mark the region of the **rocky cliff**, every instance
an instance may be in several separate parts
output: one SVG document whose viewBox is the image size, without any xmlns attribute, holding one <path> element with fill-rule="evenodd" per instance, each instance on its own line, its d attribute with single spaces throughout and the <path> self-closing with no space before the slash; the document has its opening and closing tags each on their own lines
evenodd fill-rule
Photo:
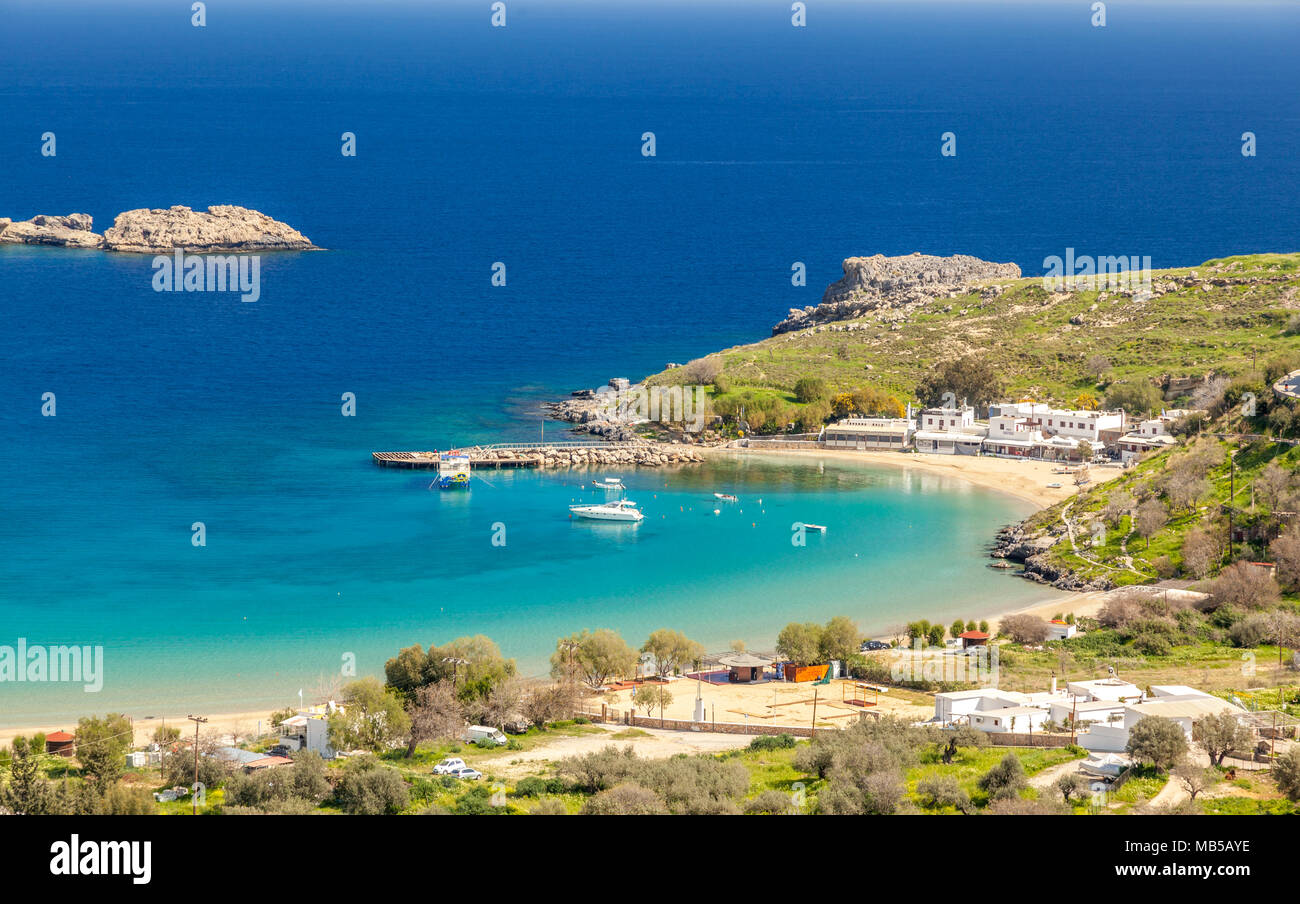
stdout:
<svg viewBox="0 0 1300 904">
<path fill-rule="evenodd" d="M 213 205 L 205 213 L 181 205 L 165 209 L 139 209 L 123 212 L 116 217 L 114 225 L 104 233 L 104 248 L 120 252 L 153 253 L 180 248 L 196 253 L 213 252 L 252 252 L 272 250 L 311 250 L 315 247 L 306 236 L 289 226 L 255 210 L 229 205 Z"/>
<path fill-rule="evenodd" d="M 772 328 L 774 335 L 834 321 L 847 320 L 880 308 L 904 308 L 929 302 L 934 298 L 963 290 L 972 282 L 995 279 L 1018 279 L 1022 273 L 1016 264 L 990 262 L 966 255 L 944 257 L 915 253 L 907 256 L 888 257 L 881 255 L 847 258 L 842 265 L 844 277 L 827 288 L 819 305 L 791 310 L 787 318 Z"/>
</svg>

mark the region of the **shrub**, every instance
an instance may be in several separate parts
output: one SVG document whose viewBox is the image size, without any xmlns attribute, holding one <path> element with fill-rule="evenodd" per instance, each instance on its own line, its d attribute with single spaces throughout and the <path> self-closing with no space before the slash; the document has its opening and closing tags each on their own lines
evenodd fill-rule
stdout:
<svg viewBox="0 0 1300 904">
<path fill-rule="evenodd" d="M 622 784 L 596 794 L 584 803 L 580 811 L 584 815 L 659 815 L 667 813 L 667 809 L 662 799 L 652 791 L 636 784 Z"/>
<path fill-rule="evenodd" d="M 396 814 L 409 805 L 410 799 L 408 786 L 398 770 L 381 765 L 373 756 L 363 756 L 349 761 L 344 768 L 344 775 L 337 788 L 335 796 L 342 808 L 349 814 L 368 815 Z"/>
<path fill-rule="evenodd" d="M 746 749 L 752 751 L 766 751 L 795 748 L 796 743 L 794 737 L 785 733 L 772 736 L 760 736 L 753 738 Z"/>
<path fill-rule="evenodd" d="M 744 813 L 750 815 L 782 815 L 791 813 L 793 809 L 792 797 L 777 790 L 767 790 L 745 804 Z"/>
<path fill-rule="evenodd" d="M 970 797 L 953 776 L 944 775 L 926 777 L 918 782 L 916 790 L 925 805 L 932 808 L 940 808 L 951 806 L 963 813 L 969 813 L 973 809 Z"/>
<path fill-rule="evenodd" d="M 1023 766 L 1018 758 L 1013 753 L 1009 753 L 987 773 L 978 780 L 977 784 L 979 788 L 987 793 L 992 800 L 1018 796 L 1020 790 L 1028 785 Z"/>
</svg>

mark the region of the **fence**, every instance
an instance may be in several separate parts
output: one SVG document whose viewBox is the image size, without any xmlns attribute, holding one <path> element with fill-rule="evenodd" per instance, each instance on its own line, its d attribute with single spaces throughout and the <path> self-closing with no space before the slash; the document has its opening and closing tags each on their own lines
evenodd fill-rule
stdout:
<svg viewBox="0 0 1300 904">
<path fill-rule="evenodd" d="M 657 728 L 666 730 L 751 735 L 777 735 L 786 734 L 797 737 L 810 737 L 814 734 L 811 726 L 792 726 L 751 723 L 719 722 L 711 720 L 701 722 L 646 716 L 638 716 L 602 705 L 599 710 L 576 710 L 573 716 L 585 718 L 594 723 L 627 725 L 633 727 Z M 838 727 L 828 727 L 822 731 L 836 731 Z"/>
<path fill-rule="evenodd" d="M 1076 743 L 1070 736 L 1049 734 L 1007 733 L 992 733 L 988 734 L 989 742 L 992 746 L 1061 748 Z"/>
</svg>

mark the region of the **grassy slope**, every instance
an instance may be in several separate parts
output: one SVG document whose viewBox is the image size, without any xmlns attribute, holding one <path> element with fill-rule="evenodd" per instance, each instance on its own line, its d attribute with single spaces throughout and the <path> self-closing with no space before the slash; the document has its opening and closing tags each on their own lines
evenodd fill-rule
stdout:
<svg viewBox="0 0 1300 904">
<path fill-rule="evenodd" d="M 1081 390 L 1097 388 L 1085 365 L 1090 357 L 1101 354 L 1111 361 L 1110 379 L 1154 378 L 1163 374 L 1192 375 L 1214 370 L 1230 376 L 1250 372 L 1254 353 L 1260 362 L 1280 352 L 1300 349 L 1300 337 L 1282 334 L 1288 318 L 1300 309 L 1300 254 L 1227 257 L 1194 267 L 1154 272 L 1153 282 L 1194 272 L 1202 278 L 1287 277 L 1283 283 L 1179 289 L 1141 303 L 1113 294 L 1099 302 L 1099 291 L 1049 295 L 1038 279 L 1021 279 L 1000 296 L 983 299 L 978 291 L 957 299 L 939 298 L 895 329 L 876 313 L 851 321 L 869 327 L 852 332 L 810 329 L 781 335 L 715 353 L 724 363 L 723 375 L 736 387 L 759 387 L 789 391 L 801 376 L 822 376 L 835 391 L 873 385 L 909 399 L 919 379 L 935 361 L 977 350 L 988 357 L 1008 381 L 1010 395 L 1069 401 Z M 652 383 L 666 384 L 683 381 L 683 374 L 667 371 L 649 378 Z M 1085 317 L 1082 327 L 1068 322 L 1075 314 Z"/>
</svg>

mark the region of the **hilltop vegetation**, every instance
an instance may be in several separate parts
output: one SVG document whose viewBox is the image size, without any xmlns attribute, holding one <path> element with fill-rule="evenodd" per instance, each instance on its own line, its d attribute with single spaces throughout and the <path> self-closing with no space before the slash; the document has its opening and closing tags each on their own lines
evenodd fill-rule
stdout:
<svg viewBox="0 0 1300 904">
<path fill-rule="evenodd" d="M 1259 378 L 1265 362 L 1284 354 L 1300 355 L 1300 254 L 1262 254 L 1210 260 L 1198 267 L 1154 271 L 1150 299 L 1114 291 L 1047 292 L 1039 278 L 981 285 L 905 308 L 884 308 L 855 319 L 816 326 L 728 349 L 648 378 L 650 385 L 710 383 L 717 412 L 725 415 L 740 402 L 780 410 L 773 423 L 797 421 L 806 405 L 821 406 L 836 394 L 857 391 L 888 395 L 904 403 L 918 398 L 918 388 L 940 362 L 968 358 L 983 362 L 998 374 L 1007 398 L 1026 397 L 1069 404 L 1084 394 L 1102 398 L 1123 385 L 1169 390 L 1164 401 L 1175 407 L 1191 394 L 1183 385 L 1210 374 L 1225 378 Z M 798 398 L 795 385 L 806 378 L 823 381 L 827 396 L 819 399 Z"/>
</svg>

